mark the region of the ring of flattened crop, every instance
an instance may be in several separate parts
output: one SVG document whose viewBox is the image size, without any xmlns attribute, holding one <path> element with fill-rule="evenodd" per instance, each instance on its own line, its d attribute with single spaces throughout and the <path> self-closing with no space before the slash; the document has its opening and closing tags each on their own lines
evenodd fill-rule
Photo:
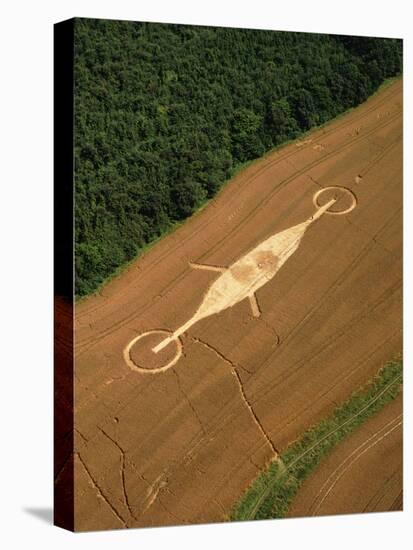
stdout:
<svg viewBox="0 0 413 550">
<path fill-rule="evenodd" d="M 345 187 L 339 186 L 329 186 L 324 188 L 317 191 L 313 196 L 313 203 L 316 208 L 320 208 L 323 206 L 318 202 L 318 198 L 326 191 L 333 190 L 339 190 L 345 192 L 351 199 L 351 203 L 349 207 L 343 210 L 339 211 L 334 211 L 328 210 L 324 213 L 332 215 L 341 215 L 346 214 L 353 210 L 357 205 L 357 199 L 355 194 L 349 189 Z"/>
<path fill-rule="evenodd" d="M 155 330 L 151 330 L 140 334 L 134 338 L 128 343 L 123 352 L 124 359 L 129 368 L 134 371 L 147 374 L 154 374 L 164 372 L 176 364 L 182 354 L 182 343 L 178 336 L 174 341 L 177 349 L 174 357 L 163 366 L 154 368 L 145 368 L 136 364 L 131 357 L 130 352 L 133 346 L 136 342 L 149 335 L 158 334 L 171 336 L 172 332 L 164 329 L 157 329 Z"/>
</svg>

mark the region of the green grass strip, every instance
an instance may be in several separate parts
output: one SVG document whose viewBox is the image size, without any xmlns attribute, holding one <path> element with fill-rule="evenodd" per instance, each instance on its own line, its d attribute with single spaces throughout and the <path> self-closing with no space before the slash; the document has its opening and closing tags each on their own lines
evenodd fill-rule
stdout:
<svg viewBox="0 0 413 550">
<path fill-rule="evenodd" d="M 314 470 L 320 462 L 337 444 L 369 418 L 380 410 L 400 393 L 402 386 L 403 365 L 401 360 L 386 363 L 369 384 L 356 392 L 343 404 L 335 409 L 331 415 L 310 429 L 298 440 L 293 443 L 281 454 L 279 458 L 271 463 L 265 472 L 261 473 L 253 482 L 232 512 L 230 519 L 236 521 L 258 519 L 281 518 L 285 516 L 291 503 L 303 482 Z"/>
</svg>

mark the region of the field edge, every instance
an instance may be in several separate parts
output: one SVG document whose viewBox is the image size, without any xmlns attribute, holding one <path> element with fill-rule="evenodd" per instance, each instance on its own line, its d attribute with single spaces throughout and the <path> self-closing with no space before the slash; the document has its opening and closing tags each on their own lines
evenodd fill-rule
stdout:
<svg viewBox="0 0 413 550">
<path fill-rule="evenodd" d="M 276 152 L 294 143 L 305 139 L 312 134 L 339 120 L 368 102 L 390 86 L 403 78 L 403 73 L 398 74 L 398 75 L 385 79 L 372 94 L 359 104 L 343 111 L 332 118 L 319 125 L 314 126 L 298 135 L 294 138 L 285 141 L 268 150 L 261 156 L 239 164 L 233 167 L 230 177 L 223 181 L 217 192 L 210 198 L 206 200 L 186 218 L 182 220 L 174 222 L 170 225 L 157 237 L 144 245 L 133 258 L 117 267 L 109 276 L 105 278 L 98 284 L 94 290 L 89 293 L 80 295 L 74 294 L 75 305 L 78 305 L 99 294 L 107 284 L 119 277 L 131 267 L 135 262 L 139 260 L 157 244 L 165 238 L 172 234 L 199 214 L 219 197 L 220 193 L 241 173 L 256 163 L 261 162 Z"/>
<path fill-rule="evenodd" d="M 359 427 L 369 418 L 379 411 L 388 403 L 396 398 L 402 390 L 403 362 L 401 357 L 385 364 L 377 373 L 374 378 L 351 395 L 347 401 L 340 405 L 326 418 L 306 431 L 299 439 L 292 443 L 261 473 L 254 480 L 230 513 L 229 521 L 246 521 L 256 519 L 268 519 L 285 517 L 291 504 L 303 482 L 317 467 L 323 458 L 331 452 L 333 448 Z"/>
</svg>

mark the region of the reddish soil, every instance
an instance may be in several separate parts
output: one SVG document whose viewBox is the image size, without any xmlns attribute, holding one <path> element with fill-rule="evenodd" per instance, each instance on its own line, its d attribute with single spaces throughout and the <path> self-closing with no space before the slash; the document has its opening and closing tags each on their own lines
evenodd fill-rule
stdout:
<svg viewBox="0 0 413 550">
<path fill-rule="evenodd" d="M 401 396 L 371 418 L 354 433 L 337 446 L 331 454 L 320 465 L 317 469 L 304 483 L 291 507 L 288 515 L 291 517 L 386 511 L 402 509 L 402 492 L 403 482 L 402 467 L 403 459 L 402 436 L 402 400 Z"/>
<path fill-rule="evenodd" d="M 75 528 L 82 530 L 222 521 L 261 468 L 281 449 L 322 418 L 374 374 L 383 363 L 401 352 L 402 344 L 402 81 L 398 81 L 347 115 L 252 164 L 229 183 L 210 205 L 172 234 L 164 238 L 99 293 L 76 306 L 75 432 Z M 173 331 L 193 315 L 208 287 L 219 273 L 189 268 L 188 261 L 226 267 L 270 235 L 307 220 L 314 212 L 313 195 L 323 186 L 345 186 L 357 196 L 357 207 L 346 215 L 325 214 L 308 228 L 299 248 L 274 277 L 256 293 L 261 317 L 253 318 L 248 300 L 196 324 L 182 337 L 183 355 L 175 366 L 160 374 L 134 372 L 126 365 L 122 350 L 137 334 L 155 329 Z M 153 369 L 175 354 L 172 343 L 156 356 L 142 349 L 143 338 L 131 352 L 132 359 Z M 337 201 L 333 209 L 348 208 Z M 159 343 L 151 336 L 151 347 Z M 330 197 L 319 197 L 322 204 Z"/>
</svg>

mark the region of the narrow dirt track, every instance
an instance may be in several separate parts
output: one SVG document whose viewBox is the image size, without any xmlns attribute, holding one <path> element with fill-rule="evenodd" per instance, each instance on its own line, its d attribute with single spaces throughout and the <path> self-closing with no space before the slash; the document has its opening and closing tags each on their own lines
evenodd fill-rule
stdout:
<svg viewBox="0 0 413 550">
<path fill-rule="evenodd" d="M 247 486 L 269 460 L 310 425 L 318 421 L 375 373 L 381 364 L 401 351 L 402 230 L 402 81 L 398 81 L 347 115 L 252 164 L 229 183 L 209 206 L 159 243 L 98 294 L 76 306 L 75 436 L 76 530 L 220 521 L 224 519 Z M 131 371 L 122 356 L 126 345 L 139 334 L 152 330 L 173 331 L 192 316 L 217 273 L 190 268 L 189 261 L 227 267 L 270 235 L 302 222 L 314 213 L 313 195 L 328 186 L 345 186 L 357 196 L 357 208 L 345 215 L 324 215 L 306 231 L 299 248 L 272 280 L 256 292 L 261 317 L 253 317 L 248 300 L 199 322 L 182 335 L 183 355 L 171 369 L 154 375 Z M 169 346 L 156 357 L 142 338 L 130 354 L 153 369 L 170 358 Z"/>
<path fill-rule="evenodd" d="M 400 396 L 376 415 L 371 418 L 354 433 L 339 445 L 320 465 L 310 478 L 305 481 L 289 511 L 289 517 L 309 516 L 401 510 L 403 481 L 402 470 L 403 453 L 402 444 L 402 397 Z"/>
</svg>

